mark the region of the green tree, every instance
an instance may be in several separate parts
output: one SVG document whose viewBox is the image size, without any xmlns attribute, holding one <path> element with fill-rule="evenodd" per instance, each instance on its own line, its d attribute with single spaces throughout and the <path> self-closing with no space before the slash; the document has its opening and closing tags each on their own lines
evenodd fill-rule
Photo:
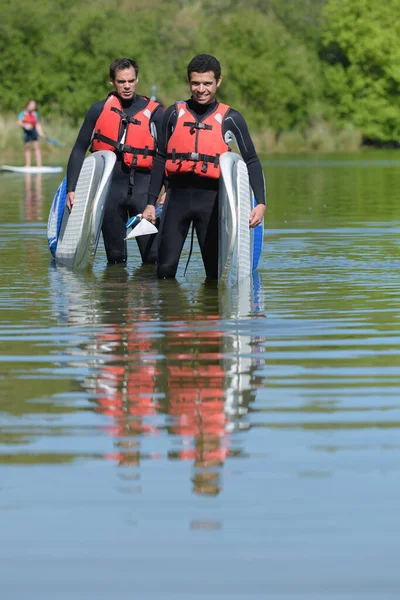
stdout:
<svg viewBox="0 0 400 600">
<path fill-rule="evenodd" d="M 388 0 L 384 3 L 377 0 L 328 0 L 324 13 L 325 20 L 321 38 L 321 48 L 320 55 L 325 64 L 324 68 L 326 97 L 335 108 L 336 118 L 340 124 L 351 122 L 360 130 L 366 140 L 384 142 L 400 141 L 400 49 L 399 45 L 400 31 L 400 0 Z"/>
<path fill-rule="evenodd" d="M 316 55 L 292 37 L 283 24 L 276 17 L 273 12 L 267 13 L 244 9 L 235 13 L 228 13 L 212 25 L 207 25 L 208 38 L 212 40 L 211 48 L 221 61 L 226 79 L 222 83 L 219 97 L 243 112 L 252 127 L 259 128 L 272 128 L 276 131 L 305 127 L 315 115 L 320 94 L 319 83 L 319 67 Z"/>
</svg>

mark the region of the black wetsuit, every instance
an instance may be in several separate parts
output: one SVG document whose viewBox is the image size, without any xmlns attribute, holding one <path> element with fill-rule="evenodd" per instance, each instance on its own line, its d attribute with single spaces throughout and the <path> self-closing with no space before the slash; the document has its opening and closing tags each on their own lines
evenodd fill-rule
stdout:
<svg viewBox="0 0 400 600">
<path fill-rule="evenodd" d="M 134 182 L 132 194 L 128 194 L 129 190 L 131 170 L 123 161 L 121 153 L 116 152 L 117 159 L 114 168 L 104 215 L 102 230 L 108 263 L 118 263 L 125 262 L 127 258 L 126 238 L 126 222 L 129 217 L 142 212 L 147 204 L 150 179 L 150 172 L 136 169 L 134 173 Z M 87 113 L 70 156 L 67 169 L 67 192 L 74 191 L 86 153 L 91 143 L 93 131 L 97 120 L 102 112 L 106 99 L 92 105 Z M 155 263 L 157 259 L 157 248 L 154 242 L 155 235 L 141 236 L 136 237 L 143 263 Z M 125 113 L 131 116 L 144 108 L 147 102 L 146 98 L 136 94 L 133 99 L 128 101 L 120 99 Z M 160 105 L 153 114 L 151 121 L 155 126 L 157 133 L 157 139 L 160 135 L 164 111 Z"/>
<path fill-rule="evenodd" d="M 193 222 L 201 251 L 207 278 L 216 280 L 218 272 L 218 180 L 199 176 L 194 174 L 182 174 L 169 177 L 166 202 L 161 221 L 161 228 L 159 236 L 159 252 L 157 274 L 159 278 L 175 278 L 181 252 L 192 221 Z M 245 121 L 242 115 L 230 107 L 222 124 L 224 139 L 228 136 L 235 142 L 247 166 L 251 184 L 258 204 L 265 204 L 265 185 L 261 163 L 258 158 Z M 149 204 L 155 204 L 164 180 L 165 164 L 167 157 L 167 144 L 176 124 L 177 116 L 176 106 L 172 105 L 166 110 L 158 143 L 157 155 L 154 160 L 149 193 Z M 216 109 L 217 101 L 209 105 L 200 105 L 191 99 L 187 101 L 189 110 L 201 120 Z"/>
</svg>

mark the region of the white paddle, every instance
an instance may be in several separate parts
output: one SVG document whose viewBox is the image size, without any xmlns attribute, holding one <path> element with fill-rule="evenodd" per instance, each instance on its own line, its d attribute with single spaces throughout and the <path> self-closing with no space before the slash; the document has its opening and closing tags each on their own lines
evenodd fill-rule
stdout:
<svg viewBox="0 0 400 600">
<path fill-rule="evenodd" d="M 151 223 L 147 219 L 143 219 L 141 213 L 134 218 L 130 224 L 134 228 L 132 230 L 125 239 L 128 240 L 143 235 L 147 235 L 157 233 L 158 229 Z"/>
<path fill-rule="evenodd" d="M 136 237 L 140 235 L 146 235 L 156 233 L 158 232 L 158 229 L 148 221 L 142 218 L 142 214 L 138 214 L 128 220 L 126 224 L 126 228 L 132 227 L 132 230 L 125 239 L 127 240 Z M 160 204 L 156 206 L 156 219 L 160 218 L 163 209 L 163 205 Z"/>
</svg>

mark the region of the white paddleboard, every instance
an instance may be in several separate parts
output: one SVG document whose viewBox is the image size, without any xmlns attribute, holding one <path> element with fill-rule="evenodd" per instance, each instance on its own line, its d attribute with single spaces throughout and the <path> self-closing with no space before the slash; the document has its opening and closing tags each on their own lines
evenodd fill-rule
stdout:
<svg viewBox="0 0 400 600">
<path fill-rule="evenodd" d="M 112 173 L 116 158 L 115 153 L 110 151 L 100 151 L 92 154 L 84 160 L 75 191 L 75 200 L 71 213 L 66 207 L 66 191 L 62 183 L 55 196 L 50 212 L 48 224 L 48 240 L 50 249 L 53 255 L 58 262 L 74 269 L 83 269 L 92 266 L 100 235 L 104 213 L 104 209 Z M 59 219 L 62 210 L 62 220 Z"/>
<path fill-rule="evenodd" d="M 233 152 L 225 152 L 220 158 L 221 176 L 219 186 L 219 260 L 218 278 L 221 283 L 231 286 L 250 276 L 257 267 L 262 248 L 263 224 L 253 228 L 249 228 L 249 215 L 254 206 L 254 194 L 250 185 L 246 164 L 240 156 Z"/>
<path fill-rule="evenodd" d="M 40 167 L 36 166 L 27 167 L 25 166 L 21 166 L 1 165 L 0 170 L 12 172 L 17 173 L 33 173 L 31 174 L 40 173 L 58 173 L 63 171 L 63 167 L 59 166 L 44 166 Z"/>
</svg>

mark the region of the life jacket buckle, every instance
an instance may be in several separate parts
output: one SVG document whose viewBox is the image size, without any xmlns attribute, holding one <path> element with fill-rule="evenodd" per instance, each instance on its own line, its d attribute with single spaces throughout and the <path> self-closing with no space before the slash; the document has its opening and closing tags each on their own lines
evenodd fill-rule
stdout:
<svg viewBox="0 0 400 600">
<path fill-rule="evenodd" d="M 189 156 L 189 160 L 198 161 L 199 159 L 199 153 L 195 152 L 191 152 Z"/>
</svg>

